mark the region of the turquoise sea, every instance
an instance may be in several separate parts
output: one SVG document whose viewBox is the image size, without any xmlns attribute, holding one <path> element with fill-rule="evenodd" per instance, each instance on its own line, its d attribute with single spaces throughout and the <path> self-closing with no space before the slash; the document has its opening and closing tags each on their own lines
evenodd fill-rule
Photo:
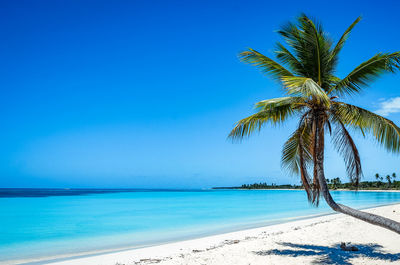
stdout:
<svg viewBox="0 0 400 265">
<path fill-rule="evenodd" d="M 12 260 L 27 260 L 65 255 L 78 255 L 85 252 L 100 251 L 129 247 L 133 248 L 190 238 L 277 223 L 313 215 L 327 214 L 332 212 L 323 201 L 317 209 L 307 202 L 305 192 L 292 190 L 38 190 L 16 189 L 0 189 L 0 263 L 13 264 Z M 368 192 L 334 191 L 333 196 L 339 202 L 357 208 L 364 208 L 400 202 L 400 192 Z"/>
</svg>

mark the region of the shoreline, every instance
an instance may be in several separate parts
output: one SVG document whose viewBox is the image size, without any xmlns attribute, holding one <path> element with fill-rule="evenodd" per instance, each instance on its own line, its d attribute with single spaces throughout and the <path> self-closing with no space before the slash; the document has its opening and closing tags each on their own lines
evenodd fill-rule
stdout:
<svg viewBox="0 0 400 265">
<path fill-rule="evenodd" d="M 16 264 L 28 264 L 32 265 L 37 264 L 70 265 L 74 264 L 101 265 L 106 265 L 125 264 L 149 264 L 145 262 L 152 260 L 160 260 L 160 262 L 166 258 L 176 255 L 180 256 L 183 253 L 190 253 L 205 252 L 200 249 L 209 249 L 217 246 L 221 248 L 226 245 L 235 244 L 236 240 L 240 242 L 246 238 L 251 237 L 267 231 L 271 232 L 280 228 L 288 229 L 290 227 L 300 227 L 309 225 L 313 223 L 326 222 L 342 217 L 347 218 L 344 215 L 333 212 L 316 215 L 303 216 L 296 218 L 289 218 L 279 223 L 271 224 L 249 228 L 245 228 L 228 232 L 223 232 L 177 240 L 173 240 L 156 244 L 143 246 L 129 247 L 83 253 L 79 255 L 57 256 L 53 258 L 49 257 L 45 260 L 30 260 L 20 261 Z M 390 204 L 372 207 L 360 208 L 363 210 L 374 211 L 388 207 L 396 207 L 400 210 L 400 203 Z M 137 260 L 138 263 L 132 263 L 133 259 Z M 128 263 L 124 260 L 131 260 Z M 153 253 L 159 253 L 155 256 Z"/>
<path fill-rule="evenodd" d="M 111 254 L 116 254 L 120 252 L 132 251 L 156 247 L 160 247 L 171 244 L 182 243 L 189 241 L 205 239 L 205 238 L 221 236 L 233 233 L 237 233 L 274 226 L 280 224 L 284 224 L 306 220 L 339 214 L 335 212 L 327 212 L 324 213 L 294 217 L 288 217 L 269 221 L 238 225 L 232 228 L 222 229 L 224 230 L 219 229 L 215 231 L 196 235 L 183 237 L 178 239 L 173 239 L 161 241 L 154 243 L 132 246 L 119 247 L 107 249 L 89 251 L 85 251 L 78 253 L 56 255 L 43 258 L 35 258 L 20 260 L 12 260 L 13 264 L 20 265 L 58 264 L 58 262 L 62 262 L 66 261 Z M 361 210 L 392 205 L 400 203 L 391 203 L 378 206 L 359 208 Z M 0 261 L 0 265 L 8 264 Z"/>
</svg>

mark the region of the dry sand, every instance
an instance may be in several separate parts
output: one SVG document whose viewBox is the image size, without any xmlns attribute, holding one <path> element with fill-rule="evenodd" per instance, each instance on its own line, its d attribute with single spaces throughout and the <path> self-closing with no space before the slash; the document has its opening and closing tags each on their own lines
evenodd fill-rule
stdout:
<svg viewBox="0 0 400 265">
<path fill-rule="evenodd" d="M 124 251 L 50 263 L 54 265 L 123 265 L 143 264 L 176 265 L 180 264 L 189 265 L 193 264 L 216 265 L 227 264 L 253 265 L 327 264 L 400 264 L 400 235 L 390 231 L 355 219 L 341 214 L 335 214 L 259 228 L 223 234 L 151 247 Z M 400 221 L 400 203 L 366 210 L 395 220 Z M 351 252 L 341 250 L 339 246 L 341 242 L 349 242 L 360 250 Z"/>
</svg>

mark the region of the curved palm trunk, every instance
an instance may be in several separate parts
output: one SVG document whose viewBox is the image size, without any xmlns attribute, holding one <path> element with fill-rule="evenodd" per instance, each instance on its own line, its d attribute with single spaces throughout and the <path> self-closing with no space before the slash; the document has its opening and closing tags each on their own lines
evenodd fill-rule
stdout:
<svg viewBox="0 0 400 265">
<path fill-rule="evenodd" d="M 327 203 L 334 211 L 345 214 L 369 223 L 380 226 L 400 234 L 400 223 L 390 219 L 373 214 L 357 210 L 346 206 L 341 204 L 337 204 L 333 199 L 329 191 L 324 174 L 324 135 L 323 126 L 318 128 L 318 134 L 317 154 L 315 163 L 316 163 L 317 172 L 317 176 L 322 194 L 324 198 Z"/>
</svg>

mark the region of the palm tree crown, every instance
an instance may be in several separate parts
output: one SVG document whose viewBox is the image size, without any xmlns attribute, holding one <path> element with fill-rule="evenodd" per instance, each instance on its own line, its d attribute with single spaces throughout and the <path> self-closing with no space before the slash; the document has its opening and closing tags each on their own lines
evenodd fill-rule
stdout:
<svg viewBox="0 0 400 265">
<path fill-rule="evenodd" d="M 286 44 L 278 43 L 275 51 L 276 61 L 251 48 L 239 54 L 241 60 L 257 67 L 267 74 L 281 83 L 286 95 L 283 97 L 265 100 L 256 103 L 256 113 L 239 121 L 228 136 L 234 139 L 241 139 L 262 128 L 265 124 L 270 123 L 274 124 L 281 123 L 292 117 L 298 117 L 299 121 L 297 128 L 285 143 L 282 152 L 282 165 L 291 172 L 300 175 L 304 187 L 311 202 L 318 205 L 321 188 L 321 179 L 317 177 L 317 156 L 323 156 L 324 144 L 324 136 L 326 132 L 332 136 L 332 142 L 339 154 L 343 156 L 349 178 L 357 185 L 362 174 L 359 152 L 348 130 L 349 128 L 359 131 L 362 135 L 371 134 L 388 150 L 396 153 L 400 151 L 400 129 L 391 121 L 370 111 L 341 101 L 347 96 L 358 93 L 375 79 L 385 73 L 394 72 L 400 68 L 400 52 L 388 53 L 379 53 L 361 64 L 343 78 L 335 76 L 339 53 L 353 28 L 360 20 L 359 17 L 353 22 L 336 43 L 331 40 L 323 29 L 322 25 L 310 19 L 305 15 L 301 15 L 295 23 L 289 23 L 282 27 L 278 32 L 283 38 Z"/>
</svg>

